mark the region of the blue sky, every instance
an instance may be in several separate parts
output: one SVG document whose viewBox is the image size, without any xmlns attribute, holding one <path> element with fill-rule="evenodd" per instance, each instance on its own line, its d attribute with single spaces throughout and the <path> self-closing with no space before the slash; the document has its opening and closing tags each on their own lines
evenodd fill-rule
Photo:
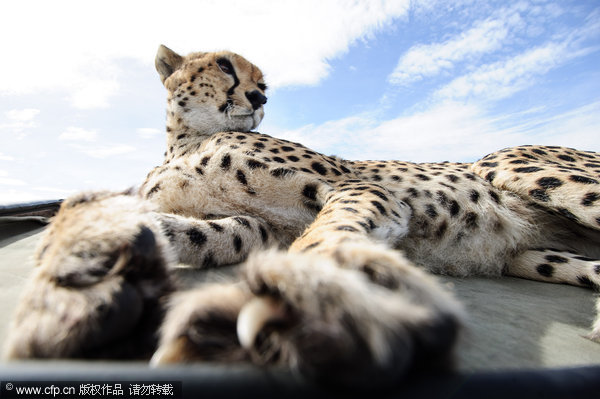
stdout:
<svg viewBox="0 0 600 399">
<path fill-rule="evenodd" d="M 2 3 L 0 34 L 4 54 L 0 69 L 0 204 L 58 198 L 86 189 L 122 189 L 140 183 L 151 168 L 161 163 L 164 150 L 165 92 L 152 65 L 156 49 L 162 43 L 181 53 L 227 49 L 238 52 L 262 68 L 270 87 L 265 118 L 258 131 L 300 142 L 319 151 L 352 159 L 398 159 L 416 161 L 472 161 L 503 147 L 525 144 L 563 145 L 600 152 L 600 4 L 595 1 L 477 1 L 473 0 L 355 1 L 304 0 L 207 1 L 151 1 L 23 1 Z"/>
</svg>

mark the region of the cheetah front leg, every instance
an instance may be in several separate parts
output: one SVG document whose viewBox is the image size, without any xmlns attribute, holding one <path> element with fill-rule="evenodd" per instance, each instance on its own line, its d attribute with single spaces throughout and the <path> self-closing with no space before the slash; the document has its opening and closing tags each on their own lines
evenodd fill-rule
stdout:
<svg viewBox="0 0 600 399">
<path fill-rule="evenodd" d="M 414 367 L 447 364 L 460 328 L 461 310 L 454 300 L 429 276 L 418 270 L 399 253 L 390 249 L 385 243 L 393 242 L 405 233 L 410 210 L 379 185 L 350 184 L 343 187 L 350 189 L 329 195 L 323 209 L 313 224 L 287 253 L 273 250 L 254 254 L 244 265 L 242 282 L 238 285 L 225 285 L 209 288 L 210 295 L 202 288 L 174 301 L 165 321 L 160 346 L 153 359 L 154 363 L 223 359 L 233 360 L 249 359 L 258 364 L 278 364 L 297 370 L 317 380 L 354 385 L 392 382 Z"/>
<path fill-rule="evenodd" d="M 416 366 L 447 366 L 460 328 L 461 310 L 454 300 L 438 286 L 434 279 L 419 270 L 399 253 L 389 248 L 407 233 L 410 208 L 379 185 L 370 183 L 346 183 L 330 195 L 322 211 L 303 236 L 293 244 L 288 254 L 275 253 L 259 255 L 248 262 L 245 269 L 246 282 L 256 298 L 242 309 L 237 326 L 239 339 L 257 362 L 275 362 L 288 365 L 318 379 L 336 380 L 348 384 L 392 381 Z"/>
<path fill-rule="evenodd" d="M 165 299 L 174 289 L 171 272 L 177 261 L 187 262 L 196 267 L 218 266 L 242 261 L 253 248 L 272 245 L 275 240 L 264 223 L 255 218 L 239 216 L 209 221 L 157 213 L 151 204 L 130 193 L 91 192 L 77 195 L 66 200 L 41 239 L 36 258 L 37 266 L 25 289 L 12 321 L 4 351 L 5 358 L 149 358 L 156 348 L 158 329 L 162 321 Z"/>
<path fill-rule="evenodd" d="M 196 268 L 203 269 L 226 265 L 236 264 L 245 260 L 250 252 L 263 248 L 268 248 L 279 245 L 274 235 L 267 224 L 259 218 L 247 216 L 236 216 L 212 220 L 203 220 L 170 214 L 155 213 L 154 217 L 160 222 L 161 226 L 180 262 Z"/>
<path fill-rule="evenodd" d="M 156 332 L 164 316 L 163 297 L 172 292 L 173 286 L 168 271 L 174 260 L 168 242 L 161 232 L 161 227 L 151 215 L 149 205 L 133 195 L 104 192 L 91 192 L 77 195 L 64 201 L 59 211 L 44 233 L 35 256 L 36 267 L 25 288 L 10 325 L 8 337 L 4 343 L 4 357 L 9 359 L 26 358 L 148 358 L 154 350 L 157 342 Z"/>
</svg>

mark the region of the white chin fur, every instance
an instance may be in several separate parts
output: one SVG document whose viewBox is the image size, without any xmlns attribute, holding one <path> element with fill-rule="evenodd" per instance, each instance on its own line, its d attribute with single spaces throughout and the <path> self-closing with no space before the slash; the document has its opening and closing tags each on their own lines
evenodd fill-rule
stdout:
<svg viewBox="0 0 600 399">
<path fill-rule="evenodd" d="M 262 120 L 264 113 L 262 108 L 246 115 L 235 116 L 233 112 L 226 113 L 221 112 L 215 107 L 205 108 L 201 108 L 191 109 L 187 112 L 182 114 L 183 121 L 188 126 L 200 132 L 210 134 L 219 132 L 224 130 L 237 131 L 249 131 L 256 128 Z M 216 126 L 220 128 L 215 129 Z"/>
</svg>

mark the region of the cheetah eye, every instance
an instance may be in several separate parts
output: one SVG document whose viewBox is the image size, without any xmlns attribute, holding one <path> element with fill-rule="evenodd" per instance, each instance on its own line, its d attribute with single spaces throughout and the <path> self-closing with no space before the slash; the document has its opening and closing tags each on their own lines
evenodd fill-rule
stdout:
<svg viewBox="0 0 600 399">
<path fill-rule="evenodd" d="M 264 83 L 257 83 L 257 87 L 262 91 L 263 91 L 263 92 L 267 90 L 267 85 Z"/>
<path fill-rule="evenodd" d="M 232 64 L 226 59 L 222 58 L 217 60 L 217 64 L 222 72 L 229 75 L 232 75 L 234 71 Z"/>
</svg>

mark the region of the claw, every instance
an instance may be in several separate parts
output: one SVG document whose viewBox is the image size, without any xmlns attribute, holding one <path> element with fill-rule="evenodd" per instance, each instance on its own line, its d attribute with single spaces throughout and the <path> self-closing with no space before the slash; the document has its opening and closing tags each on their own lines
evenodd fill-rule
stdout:
<svg viewBox="0 0 600 399">
<path fill-rule="evenodd" d="M 149 363 L 151 367 L 156 367 L 162 365 L 176 363 L 180 362 L 182 357 L 182 353 L 185 353 L 185 347 L 186 345 L 185 338 L 181 337 L 173 342 L 166 345 L 161 345 L 156 351 L 153 355 Z"/>
<path fill-rule="evenodd" d="M 255 341 L 257 336 L 266 324 L 274 321 L 286 319 L 285 303 L 268 297 L 257 297 L 248 302 L 240 311 L 237 321 L 237 334 L 240 344 L 247 349 L 251 348 Z"/>
</svg>

